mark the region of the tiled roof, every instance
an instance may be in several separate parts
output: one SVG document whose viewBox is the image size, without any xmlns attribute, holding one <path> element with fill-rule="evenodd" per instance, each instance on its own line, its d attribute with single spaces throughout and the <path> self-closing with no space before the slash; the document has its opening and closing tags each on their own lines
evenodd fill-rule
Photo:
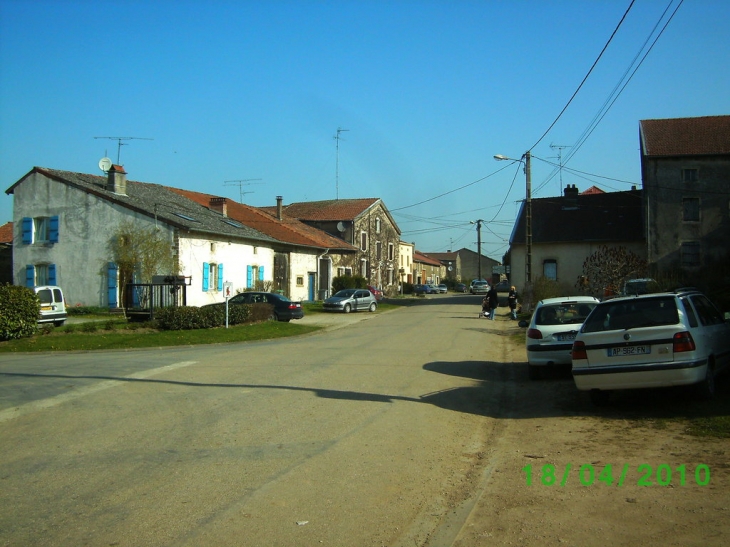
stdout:
<svg viewBox="0 0 730 547">
<path fill-rule="evenodd" d="M 457 252 L 437 253 L 430 252 L 428 253 L 422 253 L 425 255 L 434 259 L 441 261 L 456 261 L 458 254 Z"/>
<path fill-rule="evenodd" d="M 0 226 L 0 244 L 12 244 L 13 240 L 13 225 L 12 221 Z"/>
<path fill-rule="evenodd" d="M 235 225 L 221 215 L 161 185 L 126 180 L 126 195 L 117 194 L 106 189 L 107 177 L 36 167 L 30 172 L 8 189 L 6 193 L 11 194 L 16 186 L 22 183 L 24 179 L 34 172 L 107 200 L 157 219 L 167 224 L 194 232 L 213 234 L 217 236 L 242 238 L 274 243 L 273 238 L 253 228 L 240 224 Z"/>
<path fill-rule="evenodd" d="M 296 219 L 285 217 L 280 221 L 265 211 L 223 197 L 225 200 L 228 218 L 239 222 L 257 230 L 281 242 L 296 245 L 326 249 L 333 249 L 349 251 L 353 251 L 357 249 L 343 240 L 330 235 L 323 231 L 307 225 Z M 209 206 L 211 198 L 216 198 L 218 196 L 174 188 L 169 189 L 205 207 Z"/>
<path fill-rule="evenodd" d="M 432 258 L 414 249 L 414 254 L 413 258 L 414 262 L 436 266 L 440 267 L 441 263 L 439 260 Z"/>
<path fill-rule="evenodd" d="M 305 221 L 329 221 L 354 220 L 379 201 L 379 198 L 360 198 L 358 199 L 349 199 L 331 200 L 308 202 L 297 202 L 283 207 L 283 213 L 288 216 Z M 276 209 L 267 207 L 263 210 L 271 211 Z"/>
<path fill-rule="evenodd" d="M 725 155 L 730 154 L 730 115 L 689 118 L 661 119 L 647 120 L 640 121 L 640 138 L 642 146 L 642 155 L 647 157 L 666 156 Z"/>
<path fill-rule="evenodd" d="M 532 226 L 533 244 L 565 242 L 602 242 L 615 241 L 634 242 L 644 240 L 642 196 L 642 190 L 632 190 L 621 192 L 611 192 L 600 194 L 578 194 L 571 200 L 563 196 L 532 199 Z M 518 221 L 515 226 L 510 240 L 511 244 L 525 244 L 525 210 L 523 202 Z"/>
<path fill-rule="evenodd" d="M 602 194 L 606 192 L 604 191 L 599 188 L 595 186 L 592 186 L 581 193 L 581 195 Z"/>
</svg>

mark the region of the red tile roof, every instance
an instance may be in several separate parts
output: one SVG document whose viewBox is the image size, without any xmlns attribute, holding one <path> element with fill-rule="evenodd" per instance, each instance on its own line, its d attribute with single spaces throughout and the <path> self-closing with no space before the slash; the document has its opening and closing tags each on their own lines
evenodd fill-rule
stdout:
<svg viewBox="0 0 730 547">
<path fill-rule="evenodd" d="M 723 155 L 730 155 L 730 115 L 688 118 L 645 120 L 640 121 L 640 138 L 642 145 L 642 155 L 651 157 L 656 156 Z"/>
<path fill-rule="evenodd" d="M 0 244 L 12 244 L 13 240 L 13 225 L 12 221 L 0 226 Z"/>
<path fill-rule="evenodd" d="M 377 198 L 360 198 L 358 199 L 351 199 L 329 200 L 309 202 L 300 202 L 291 204 L 283 207 L 283 213 L 290 217 L 306 221 L 328 221 L 351 220 L 356 218 L 380 200 Z M 269 211 L 275 211 L 275 208 L 265 206 L 264 210 Z"/>
<path fill-rule="evenodd" d="M 430 257 L 420 252 L 421 251 L 414 250 L 413 261 L 419 263 L 428 264 L 434 266 L 441 267 L 441 262 L 438 260 Z"/>
<path fill-rule="evenodd" d="M 599 194 L 603 194 L 606 192 L 595 186 L 591 186 L 591 187 L 582 192 L 581 191 L 581 195 L 590 195 Z"/>
<path fill-rule="evenodd" d="M 264 211 L 229 199 L 225 199 L 228 218 L 242 223 L 282 242 L 310 247 L 334 249 L 351 251 L 357 249 L 343 240 L 330 235 L 325 232 L 309 226 L 296 219 L 286 217 L 281 221 Z M 170 187 L 168 189 L 201 205 L 209 208 L 211 199 L 222 199 L 217 196 Z"/>
</svg>

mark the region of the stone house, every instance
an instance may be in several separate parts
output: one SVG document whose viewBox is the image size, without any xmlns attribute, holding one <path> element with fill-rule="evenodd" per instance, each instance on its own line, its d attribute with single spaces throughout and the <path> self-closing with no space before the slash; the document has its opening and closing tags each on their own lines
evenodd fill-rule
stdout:
<svg viewBox="0 0 730 547">
<path fill-rule="evenodd" d="M 278 209 L 283 218 L 293 218 L 343 240 L 357 249 L 355 254 L 341 254 L 333 257 L 331 266 L 335 275 L 360 275 L 367 279 L 370 284 L 382 290 L 386 294 L 393 294 L 398 288 L 400 230 L 384 203 L 380 198 L 358 198 L 294 203 L 263 208 L 270 214 L 275 215 Z M 320 290 L 332 288 L 320 286 Z"/>
<path fill-rule="evenodd" d="M 445 277 L 446 267 L 439 261 L 414 249 L 413 276 L 414 284 L 431 284 L 436 285 L 440 284 L 443 277 Z"/>
<path fill-rule="evenodd" d="M 647 251 L 646 255 L 655 276 L 679 273 L 688 280 L 705 270 L 704 274 L 722 261 L 726 263 L 730 250 L 730 116 L 708 116 L 704 117 L 644 120 L 640 121 L 641 174 L 644 191 L 646 221 L 645 234 Z"/>
<path fill-rule="evenodd" d="M 463 281 L 461 261 L 461 256 L 459 252 L 452 252 L 451 251 L 444 253 L 439 253 L 429 252 L 424 254 L 430 257 L 440 261 L 445 269 L 445 274 L 443 279 L 449 280 L 455 283 Z"/>
</svg>

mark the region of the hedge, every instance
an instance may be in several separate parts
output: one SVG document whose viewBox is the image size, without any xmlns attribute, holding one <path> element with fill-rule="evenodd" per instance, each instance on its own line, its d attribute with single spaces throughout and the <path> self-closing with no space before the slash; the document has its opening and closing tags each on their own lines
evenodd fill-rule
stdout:
<svg viewBox="0 0 730 547">
<path fill-rule="evenodd" d="M 7 284 L 2 284 L 0 288 L 0 340 L 5 341 L 34 335 L 37 331 L 40 314 L 40 303 L 35 292 L 29 288 Z"/>
<path fill-rule="evenodd" d="M 225 326 L 225 305 L 218 305 L 201 307 L 187 306 L 163 308 L 155 312 L 155 319 L 159 329 L 164 330 L 180 330 L 203 329 Z M 266 320 L 270 318 L 274 307 L 268 304 L 242 304 L 229 306 L 228 324 L 233 325 Z"/>
</svg>

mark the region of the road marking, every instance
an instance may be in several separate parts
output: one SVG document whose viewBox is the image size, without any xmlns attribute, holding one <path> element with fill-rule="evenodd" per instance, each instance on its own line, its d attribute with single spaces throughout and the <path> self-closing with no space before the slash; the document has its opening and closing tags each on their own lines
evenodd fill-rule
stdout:
<svg viewBox="0 0 730 547">
<path fill-rule="evenodd" d="M 195 364 L 198 361 L 184 361 L 157 368 L 141 371 L 117 379 L 105 380 L 86 386 L 52 397 L 30 402 L 16 407 L 10 408 L 0 411 L 0 423 L 34 412 L 50 408 L 66 402 L 74 400 L 118 385 L 127 379 L 145 379 L 160 374 Z"/>
</svg>

